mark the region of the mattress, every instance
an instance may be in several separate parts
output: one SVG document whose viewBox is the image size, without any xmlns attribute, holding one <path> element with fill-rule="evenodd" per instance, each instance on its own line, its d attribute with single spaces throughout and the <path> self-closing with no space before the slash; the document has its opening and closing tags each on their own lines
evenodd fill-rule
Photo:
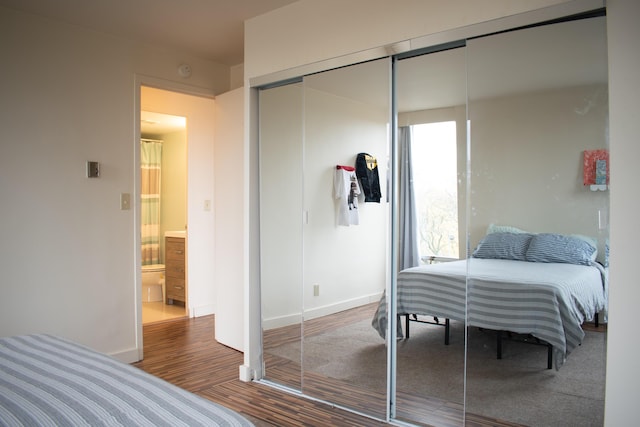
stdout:
<svg viewBox="0 0 640 427">
<path fill-rule="evenodd" d="M 236 412 L 184 390 L 134 367 L 75 343 L 54 336 L 42 334 L 0 338 L 0 425 L 5 426 L 231 426 L 245 427 L 253 424 Z"/>
<path fill-rule="evenodd" d="M 464 322 L 470 326 L 528 334 L 552 344 L 556 369 L 561 366 L 570 352 L 582 342 L 585 334 L 581 327 L 583 322 L 593 320 L 596 314 L 606 308 L 607 284 L 605 270 L 597 264 L 590 266 L 561 263 L 542 263 L 522 261 L 471 258 L 473 259 L 410 268 L 399 272 L 397 280 L 397 313 L 430 315 Z M 383 296 L 371 324 L 385 338 L 387 324 L 387 297 Z"/>
</svg>

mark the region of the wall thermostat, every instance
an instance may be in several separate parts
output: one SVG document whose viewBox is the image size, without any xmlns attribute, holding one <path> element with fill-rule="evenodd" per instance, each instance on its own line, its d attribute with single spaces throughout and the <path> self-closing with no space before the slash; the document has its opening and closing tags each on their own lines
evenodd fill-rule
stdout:
<svg viewBox="0 0 640 427">
<path fill-rule="evenodd" d="M 100 166 L 99 162 L 92 161 L 88 161 L 87 164 L 87 177 L 91 178 L 95 178 L 99 177 L 100 173 Z"/>
</svg>

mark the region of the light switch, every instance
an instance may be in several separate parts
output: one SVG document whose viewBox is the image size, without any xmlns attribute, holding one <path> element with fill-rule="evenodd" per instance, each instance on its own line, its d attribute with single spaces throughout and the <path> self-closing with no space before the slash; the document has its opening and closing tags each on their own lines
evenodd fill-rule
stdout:
<svg viewBox="0 0 640 427">
<path fill-rule="evenodd" d="M 598 226 L 600 230 L 602 230 L 607 229 L 609 225 L 608 222 L 608 212 L 605 210 L 598 210 Z"/>
<path fill-rule="evenodd" d="M 129 210 L 130 208 L 130 193 L 121 193 L 120 198 L 120 209 L 123 210 Z"/>
<path fill-rule="evenodd" d="M 204 206 L 203 204 L 204 211 L 211 211 L 211 200 L 204 200 Z"/>
</svg>

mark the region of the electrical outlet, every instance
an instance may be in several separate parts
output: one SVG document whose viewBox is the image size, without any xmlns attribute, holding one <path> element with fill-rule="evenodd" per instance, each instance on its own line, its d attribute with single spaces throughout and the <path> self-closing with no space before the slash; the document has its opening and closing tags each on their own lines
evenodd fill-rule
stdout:
<svg viewBox="0 0 640 427">
<path fill-rule="evenodd" d="M 313 287 L 313 295 L 315 296 L 319 296 L 319 284 L 314 284 Z"/>
</svg>

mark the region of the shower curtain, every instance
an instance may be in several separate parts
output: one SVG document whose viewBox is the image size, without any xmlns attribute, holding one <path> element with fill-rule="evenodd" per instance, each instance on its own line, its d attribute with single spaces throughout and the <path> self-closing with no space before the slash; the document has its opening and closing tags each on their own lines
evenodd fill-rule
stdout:
<svg viewBox="0 0 640 427">
<path fill-rule="evenodd" d="M 160 264 L 160 193 L 161 175 L 162 143 L 159 141 L 141 140 L 141 249 L 142 265 L 156 264 Z"/>
</svg>

